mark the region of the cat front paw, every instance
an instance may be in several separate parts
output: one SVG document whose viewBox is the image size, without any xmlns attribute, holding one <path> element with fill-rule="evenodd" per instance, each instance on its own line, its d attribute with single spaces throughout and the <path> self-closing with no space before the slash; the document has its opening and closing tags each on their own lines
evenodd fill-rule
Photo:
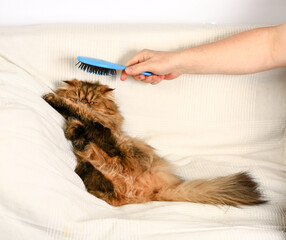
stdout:
<svg viewBox="0 0 286 240">
<path fill-rule="evenodd" d="M 53 93 L 49 93 L 47 94 L 46 94 L 42 97 L 45 101 L 49 103 L 53 102 L 56 98 L 55 94 Z"/>
<path fill-rule="evenodd" d="M 85 128 L 82 122 L 76 119 L 72 118 L 68 118 L 68 119 L 66 122 L 66 124 L 64 130 L 66 138 L 71 140 L 75 140 L 80 138 L 84 138 L 85 136 Z"/>
</svg>

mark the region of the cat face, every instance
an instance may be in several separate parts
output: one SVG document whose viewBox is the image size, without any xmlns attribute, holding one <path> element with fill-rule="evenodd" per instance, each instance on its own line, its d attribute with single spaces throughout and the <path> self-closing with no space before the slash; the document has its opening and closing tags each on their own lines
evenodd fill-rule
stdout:
<svg viewBox="0 0 286 240">
<path fill-rule="evenodd" d="M 93 83 L 83 81 L 79 81 L 75 79 L 71 81 L 63 81 L 67 84 L 56 92 L 59 96 L 64 97 L 70 100 L 76 104 L 84 104 L 90 108 L 103 113 L 109 114 L 113 114 L 118 111 L 116 105 L 114 102 L 112 93 L 113 89 L 109 88 L 107 85 L 103 85 L 97 82 Z"/>
</svg>

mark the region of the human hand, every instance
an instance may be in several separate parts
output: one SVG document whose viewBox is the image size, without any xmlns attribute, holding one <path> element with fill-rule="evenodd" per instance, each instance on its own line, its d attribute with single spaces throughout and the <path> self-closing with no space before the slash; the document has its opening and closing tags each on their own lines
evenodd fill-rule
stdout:
<svg viewBox="0 0 286 240">
<path fill-rule="evenodd" d="M 181 65 L 180 54 L 179 52 L 168 52 L 148 50 L 146 49 L 141 51 L 132 57 L 126 64 L 127 68 L 121 73 L 121 80 L 125 81 L 130 74 L 135 80 L 143 81 L 147 83 L 156 84 L 160 83 L 163 80 L 171 80 L 176 78 L 183 73 Z M 146 71 L 151 72 L 155 75 L 149 76 L 141 75 L 141 73 Z"/>
</svg>

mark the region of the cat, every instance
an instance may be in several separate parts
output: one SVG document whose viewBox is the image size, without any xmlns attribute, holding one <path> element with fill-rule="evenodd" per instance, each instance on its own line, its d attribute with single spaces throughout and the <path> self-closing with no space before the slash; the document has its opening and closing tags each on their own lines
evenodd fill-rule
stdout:
<svg viewBox="0 0 286 240">
<path fill-rule="evenodd" d="M 258 189 L 258 184 L 245 172 L 215 178 L 207 180 L 203 179 L 191 181 L 185 181 L 173 173 L 171 165 L 165 160 L 156 154 L 152 147 L 140 140 L 126 135 L 122 130 L 123 119 L 114 100 L 111 88 L 98 82 L 79 81 L 75 79 L 70 81 L 65 81 L 65 86 L 58 88 L 55 92 L 46 94 L 42 97 L 66 119 L 64 132 L 67 139 L 71 140 L 78 162 L 75 171 L 83 181 L 88 192 L 114 206 L 120 206 L 133 203 L 142 203 L 152 201 L 180 201 L 219 205 L 229 205 L 233 206 L 261 204 L 266 202 Z"/>
</svg>

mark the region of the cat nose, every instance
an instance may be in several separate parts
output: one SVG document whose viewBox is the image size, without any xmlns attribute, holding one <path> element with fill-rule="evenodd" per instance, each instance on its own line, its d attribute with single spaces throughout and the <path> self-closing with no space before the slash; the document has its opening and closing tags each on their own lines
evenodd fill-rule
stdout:
<svg viewBox="0 0 286 240">
<path fill-rule="evenodd" d="M 87 102 L 88 101 L 83 99 L 82 102 L 82 103 L 86 104 Z"/>
</svg>

